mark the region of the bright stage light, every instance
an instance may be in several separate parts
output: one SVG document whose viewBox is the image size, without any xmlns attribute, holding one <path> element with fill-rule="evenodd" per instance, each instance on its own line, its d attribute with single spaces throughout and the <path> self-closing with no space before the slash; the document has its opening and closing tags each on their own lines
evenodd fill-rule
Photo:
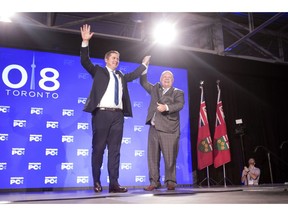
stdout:
<svg viewBox="0 0 288 216">
<path fill-rule="evenodd" d="M 175 25 L 167 22 L 163 22 L 156 26 L 156 27 L 154 31 L 154 37 L 157 43 L 163 44 L 164 45 L 168 45 L 174 41 L 176 37 L 176 32 Z"/>
<path fill-rule="evenodd" d="M 12 22 L 12 20 L 11 19 L 14 14 L 14 12 L 7 12 L 1 11 L 0 16 L 0 21 L 5 22 Z"/>
</svg>

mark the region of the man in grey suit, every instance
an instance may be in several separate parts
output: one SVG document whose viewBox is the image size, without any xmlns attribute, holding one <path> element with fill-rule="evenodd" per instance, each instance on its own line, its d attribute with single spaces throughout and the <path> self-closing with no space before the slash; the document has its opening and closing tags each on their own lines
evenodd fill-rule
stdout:
<svg viewBox="0 0 288 216">
<path fill-rule="evenodd" d="M 167 70 L 162 73 L 160 79 L 160 83 L 152 84 L 147 81 L 147 71 L 143 72 L 140 78 L 140 82 L 143 88 L 151 95 L 151 99 L 146 120 L 146 124 L 150 125 L 148 139 L 148 164 L 150 185 L 144 188 L 147 192 L 161 187 L 160 178 L 160 165 L 161 151 L 164 157 L 165 169 L 165 183 L 168 190 L 175 190 L 176 184 L 176 161 L 178 153 L 178 149 L 180 133 L 180 117 L 179 113 L 182 109 L 184 104 L 184 94 L 182 90 L 173 87 L 174 77 L 172 72 Z"/>
</svg>

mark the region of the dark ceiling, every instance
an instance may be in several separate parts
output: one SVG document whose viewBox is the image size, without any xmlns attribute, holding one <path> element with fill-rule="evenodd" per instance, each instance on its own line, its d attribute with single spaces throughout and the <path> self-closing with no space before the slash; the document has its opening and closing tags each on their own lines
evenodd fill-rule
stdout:
<svg viewBox="0 0 288 216">
<path fill-rule="evenodd" d="M 79 13 L 75 12 L 55 13 L 42 13 L 30 12 L 28 13 L 18 13 L 12 20 L 12 22 L 22 25 L 44 28 L 49 30 L 75 33 L 79 34 L 80 26 L 87 23 L 92 26 L 92 31 L 95 32 L 95 37 L 112 38 L 152 43 L 151 33 L 155 24 L 161 20 L 171 21 L 175 23 L 179 33 L 177 40 L 173 45 L 174 48 L 225 56 L 230 56 L 255 60 L 288 64 L 288 13 L 208 13 L 204 12 L 198 13 L 188 13 L 184 12 L 174 13 L 152 13 L 148 12 L 134 13 Z"/>
</svg>

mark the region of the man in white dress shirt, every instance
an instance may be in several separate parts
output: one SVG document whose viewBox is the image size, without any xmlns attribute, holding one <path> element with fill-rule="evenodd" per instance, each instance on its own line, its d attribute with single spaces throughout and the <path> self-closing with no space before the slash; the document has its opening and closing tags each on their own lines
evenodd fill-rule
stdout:
<svg viewBox="0 0 288 216">
<path fill-rule="evenodd" d="M 83 110 L 92 114 L 92 129 L 93 133 L 92 144 L 92 170 L 95 192 L 102 192 L 102 189 L 100 177 L 104 151 L 107 145 L 108 151 L 108 163 L 109 185 L 109 193 L 120 193 L 127 192 L 127 188 L 121 187 L 118 182 L 119 174 L 120 150 L 123 133 L 124 116 L 128 116 L 132 117 L 132 109 L 127 84 L 140 76 L 146 69 L 149 63 L 150 56 L 145 56 L 142 62 L 133 72 L 124 74 L 117 69 L 120 60 L 120 56 L 119 52 L 113 50 L 106 53 L 104 61 L 105 60 L 106 66 L 104 67 L 92 64 L 89 55 L 89 41 L 93 35 L 93 32 L 90 32 L 90 25 L 84 25 L 81 29 L 82 43 L 80 55 L 81 57 L 81 64 L 91 76 L 93 80 L 92 87 Z"/>
</svg>

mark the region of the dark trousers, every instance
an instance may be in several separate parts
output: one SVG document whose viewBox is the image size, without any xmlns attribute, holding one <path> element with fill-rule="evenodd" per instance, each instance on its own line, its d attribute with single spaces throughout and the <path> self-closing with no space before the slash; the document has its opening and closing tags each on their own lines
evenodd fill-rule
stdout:
<svg viewBox="0 0 288 216">
<path fill-rule="evenodd" d="M 100 177 L 101 173 L 101 168 L 103 161 L 103 155 L 107 145 L 108 151 L 108 170 L 110 186 L 118 185 L 119 172 L 120 154 L 120 149 L 122 140 L 123 132 L 124 116 L 122 112 L 116 111 L 106 111 L 98 110 L 92 114 L 92 129 L 93 133 L 92 144 L 92 171 L 94 184 L 97 182 L 101 183 Z"/>
</svg>

